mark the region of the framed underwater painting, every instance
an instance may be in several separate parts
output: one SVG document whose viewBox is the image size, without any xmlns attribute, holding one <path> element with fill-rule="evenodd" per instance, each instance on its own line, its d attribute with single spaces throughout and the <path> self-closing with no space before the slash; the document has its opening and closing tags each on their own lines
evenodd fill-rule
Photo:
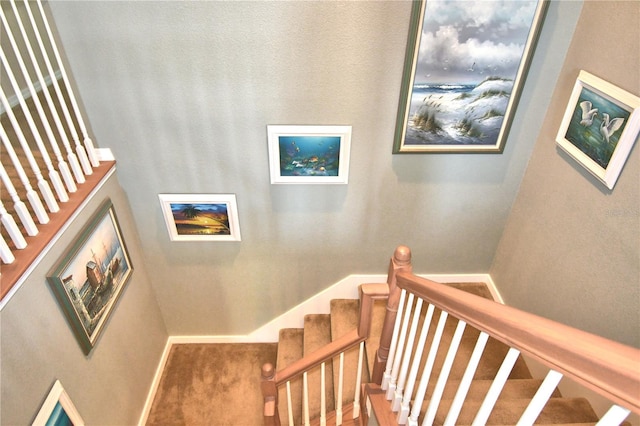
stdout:
<svg viewBox="0 0 640 426">
<path fill-rule="evenodd" d="M 84 426 L 84 422 L 82 418 L 65 390 L 59 380 L 56 380 L 33 422 L 31 426 Z"/>
<path fill-rule="evenodd" d="M 567 109 L 555 140 L 561 148 L 592 174 L 609 189 L 613 189 L 631 150 L 638 136 L 640 128 L 640 98 L 617 87 L 610 83 L 583 70 L 579 74 L 570 97 Z"/>
<path fill-rule="evenodd" d="M 171 241 L 241 241 L 237 204 L 235 194 L 159 194 L 161 206 L 167 228 Z"/>
<path fill-rule="evenodd" d="M 413 4 L 394 137 L 393 153 L 502 153 L 508 134 L 548 4 L 548 0 L 533 0 L 511 1 L 486 0 L 474 2 L 463 0 L 415 0 Z"/>
<path fill-rule="evenodd" d="M 101 207 L 86 226 L 62 259 L 50 273 L 47 279 L 64 312 L 71 327 L 84 353 L 88 355 L 95 345 L 127 282 L 131 276 L 133 268 L 111 200 L 107 200 Z"/>
<path fill-rule="evenodd" d="M 352 126 L 312 126 L 290 125 L 268 125 L 268 143 L 271 184 L 347 184 L 348 180 L 351 134 Z"/>
</svg>

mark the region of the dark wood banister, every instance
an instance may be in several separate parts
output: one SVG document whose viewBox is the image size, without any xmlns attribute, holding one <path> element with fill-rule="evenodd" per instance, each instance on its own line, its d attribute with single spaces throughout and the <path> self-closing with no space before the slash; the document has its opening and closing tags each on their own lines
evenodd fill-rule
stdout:
<svg viewBox="0 0 640 426">
<path fill-rule="evenodd" d="M 501 304 L 401 271 L 396 276 L 398 286 L 422 298 L 440 309 L 512 347 L 591 390 L 607 398 L 616 404 L 640 414 L 640 350 L 554 321 Z"/>
</svg>

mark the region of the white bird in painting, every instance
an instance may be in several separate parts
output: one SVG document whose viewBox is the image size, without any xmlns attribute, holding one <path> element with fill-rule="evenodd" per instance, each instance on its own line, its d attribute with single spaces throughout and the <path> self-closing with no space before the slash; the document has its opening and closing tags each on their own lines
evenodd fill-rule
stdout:
<svg viewBox="0 0 640 426">
<path fill-rule="evenodd" d="M 607 113 L 603 113 L 603 120 L 600 127 L 600 131 L 603 137 L 607 143 L 610 143 L 610 136 L 615 132 L 620 129 L 623 123 L 624 123 L 624 119 L 620 117 L 615 118 L 611 119 Z"/>
<path fill-rule="evenodd" d="M 580 124 L 584 126 L 590 126 L 593 122 L 594 117 L 597 115 L 598 109 L 596 108 L 592 108 L 592 103 L 589 101 L 584 101 L 579 104 L 582 110 L 582 118 Z"/>
</svg>

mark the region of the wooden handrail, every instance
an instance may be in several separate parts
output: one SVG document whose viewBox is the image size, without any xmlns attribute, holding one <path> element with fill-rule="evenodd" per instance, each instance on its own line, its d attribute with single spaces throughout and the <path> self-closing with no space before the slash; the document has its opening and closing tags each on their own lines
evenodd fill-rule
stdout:
<svg viewBox="0 0 640 426">
<path fill-rule="evenodd" d="M 426 279 L 405 271 L 401 271 L 396 274 L 398 286 L 420 297 L 457 318 L 531 357 L 591 390 L 596 392 L 615 403 L 636 413 L 640 413 L 640 350 L 554 321 L 479 297 Z"/>
</svg>

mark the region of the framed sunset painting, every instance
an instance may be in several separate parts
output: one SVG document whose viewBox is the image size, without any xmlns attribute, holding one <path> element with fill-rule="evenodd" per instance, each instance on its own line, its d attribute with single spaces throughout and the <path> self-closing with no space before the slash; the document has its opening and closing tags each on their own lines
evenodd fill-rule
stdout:
<svg viewBox="0 0 640 426">
<path fill-rule="evenodd" d="M 159 194 L 162 211 L 171 241 L 241 241 L 236 198 L 235 194 Z"/>
<path fill-rule="evenodd" d="M 544 0 L 501 1 L 493 0 L 473 2 L 462 0 L 418 0 L 413 3 L 394 139 L 393 153 L 447 153 L 451 152 L 502 153 L 548 3 Z"/>
</svg>

